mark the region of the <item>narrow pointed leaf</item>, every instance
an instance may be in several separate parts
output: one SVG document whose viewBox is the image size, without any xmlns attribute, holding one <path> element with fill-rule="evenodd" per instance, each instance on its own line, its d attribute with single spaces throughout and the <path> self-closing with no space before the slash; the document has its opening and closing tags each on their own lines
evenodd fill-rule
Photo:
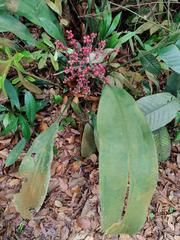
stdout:
<svg viewBox="0 0 180 240">
<path fill-rule="evenodd" d="M 26 91 L 25 96 L 25 109 L 26 115 L 28 119 L 29 123 L 33 124 L 32 123 L 34 122 L 36 115 L 36 108 L 37 110 L 36 102 L 34 97 L 30 92 Z"/>
<path fill-rule="evenodd" d="M 121 17 L 121 13 L 117 14 L 119 15 L 115 15 L 117 16 L 114 18 L 112 23 L 106 35 L 106 37 L 107 37 L 113 33 L 113 32 L 117 27 L 119 23 Z"/>
<path fill-rule="evenodd" d="M 36 41 L 32 36 L 24 24 L 23 24 L 14 17 L 8 13 L 6 12 L 0 12 L 0 32 L 11 32 L 13 33 L 18 37 L 24 40 L 29 44 L 35 45 Z"/>
<path fill-rule="evenodd" d="M 176 115 L 176 114 L 180 109 L 180 104 L 178 101 L 178 99 L 169 93 L 160 93 L 144 97 L 138 100 L 137 103 L 139 107 L 144 113 L 147 120 L 152 131 L 154 131 L 164 126 L 174 119 Z"/>
<path fill-rule="evenodd" d="M 17 160 L 19 156 L 25 147 L 26 143 L 26 142 L 25 138 L 22 138 L 11 151 L 8 156 L 5 162 L 5 167 L 8 167 L 14 164 Z"/>
<path fill-rule="evenodd" d="M 29 141 L 31 136 L 30 126 L 29 125 L 25 118 L 21 115 L 19 115 L 19 121 L 22 131 L 23 135 L 27 141 Z"/>
<path fill-rule="evenodd" d="M 6 91 L 11 103 L 12 109 L 15 105 L 17 109 L 20 109 L 20 105 L 18 96 L 16 88 L 12 85 L 10 81 L 6 80 L 5 79 L 4 85 L 5 91 Z"/>
<path fill-rule="evenodd" d="M 120 38 L 119 39 L 118 46 L 120 46 L 129 40 L 136 35 L 136 32 L 130 32 L 126 34 Z"/>
<path fill-rule="evenodd" d="M 119 88 L 106 86 L 103 91 L 100 101 L 97 119 L 97 128 L 99 144 L 99 160 L 100 182 L 101 224 L 102 222 L 102 229 L 105 233 L 116 234 L 124 233 L 131 234 L 137 233 L 141 228 L 145 222 L 148 209 L 152 196 L 156 186 L 157 176 L 158 170 L 156 149 L 153 137 L 145 118 L 132 97 L 124 90 Z"/>
<path fill-rule="evenodd" d="M 20 166 L 19 171 L 20 176 L 25 180 L 19 193 L 15 195 L 15 205 L 17 210 L 21 215 L 24 219 L 30 219 L 32 215 L 31 210 L 38 211 L 40 208 L 44 200 L 47 193 L 48 186 L 50 178 L 50 166 L 53 156 L 53 148 L 55 135 L 58 130 L 58 122 L 55 122 L 54 124 L 38 136 L 34 141 L 32 145 L 25 156 Z"/>
</svg>

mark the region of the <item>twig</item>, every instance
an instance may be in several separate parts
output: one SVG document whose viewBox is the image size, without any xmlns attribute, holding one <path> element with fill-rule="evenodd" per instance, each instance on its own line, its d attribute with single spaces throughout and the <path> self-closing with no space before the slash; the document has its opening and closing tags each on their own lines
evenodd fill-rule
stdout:
<svg viewBox="0 0 180 240">
<path fill-rule="evenodd" d="M 159 24 L 157 24 L 157 23 L 147 19 L 145 16 L 141 16 L 141 15 L 135 12 L 127 7 L 121 6 L 117 4 L 110 1 L 111 4 L 115 6 L 121 7 L 123 9 L 132 13 L 142 19 L 146 21 L 159 27 L 160 28 L 162 28 L 169 32 L 174 32 L 164 26 Z"/>
<path fill-rule="evenodd" d="M 63 115 L 65 111 L 69 108 L 73 99 L 73 97 L 70 97 L 65 105 L 58 118 L 56 121 L 61 122 L 64 116 L 65 115 Z"/>
</svg>

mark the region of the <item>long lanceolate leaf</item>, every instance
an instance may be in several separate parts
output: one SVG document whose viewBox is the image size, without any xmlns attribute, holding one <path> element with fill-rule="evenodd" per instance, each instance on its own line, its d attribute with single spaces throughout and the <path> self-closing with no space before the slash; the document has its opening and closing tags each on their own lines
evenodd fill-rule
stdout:
<svg viewBox="0 0 180 240">
<path fill-rule="evenodd" d="M 30 210 L 34 210 L 38 211 L 40 208 L 45 198 L 47 191 L 48 185 L 50 178 L 50 166 L 53 156 L 53 147 L 55 135 L 58 130 L 58 122 L 56 122 L 45 131 L 38 136 L 34 141 L 31 147 L 25 156 L 20 166 L 19 172 L 21 177 L 25 180 L 23 183 L 20 193 L 15 195 L 15 202 L 16 208 L 23 218 L 27 219 L 31 218 L 31 214 Z"/>
<path fill-rule="evenodd" d="M 26 115 L 30 123 L 33 124 L 34 121 L 36 116 L 36 109 L 37 107 L 36 102 L 34 97 L 31 93 L 31 92 L 26 91 L 25 94 L 25 107 Z"/>
<path fill-rule="evenodd" d="M 15 105 L 17 109 L 20 109 L 20 105 L 18 95 L 16 88 L 12 85 L 10 81 L 6 80 L 5 79 L 4 86 L 4 87 L 10 100 L 12 108 L 13 108 Z"/>
<path fill-rule="evenodd" d="M 36 42 L 36 41 L 30 33 L 25 25 L 23 24 L 14 17 L 8 13 L 6 12 L 1 12 L 0 10 L 0 32 L 11 32 L 13 33 L 20 38 L 26 41 L 27 41 L 28 44 L 30 44 L 34 45 Z"/>
<path fill-rule="evenodd" d="M 163 127 L 175 118 L 177 112 L 180 111 L 180 104 L 178 101 L 178 99 L 169 93 L 160 93 L 144 97 L 138 100 L 137 103 L 139 107 L 144 113 L 147 120 L 152 131 L 154 131 L 162 127 Z"/>
<path fill-rule="evenodd" d="M 26 143 L 26 142 L 25 138 L 22 138 L 18 143 L 11 151 L 8 156 L 5 162 L 5 167 L 9 167 L 10 166 L 16 162 L 19 156 L 25 147 Z"/>
<path fill-rule="evenodd" d="M 19 15 L 25 17 L 30 21 L 44 28 L 45 31 L 53 37 L 62 41 L 64 41 L 63 33 L 58 21 L 54 14 L 49 8 L 47 5 L 45 0 L 30 0 L 32 1 L 26 0 L 16 0 L 12 1 L 6 0 L 6 5 L 8 10 L 14 12 Z"/>
<path fill-rule="evenodd" d="M 102 230 L 106 233 L 117 234 L 124 233 L 133 234 L 139 231 L 144 224 L 151 199 L 156 186 L 158 168 L 157 161 L 158 163 L 155 145 L 151 131 L 143 115 L 133 99 L 125 90 L 118 88 L 106 86 L 103 91 L 100 101 L 97 119 L 97 129 L 99 144 L 99 158 L 100 180 L 100 191 L 101 215 Z"/>
</svg>

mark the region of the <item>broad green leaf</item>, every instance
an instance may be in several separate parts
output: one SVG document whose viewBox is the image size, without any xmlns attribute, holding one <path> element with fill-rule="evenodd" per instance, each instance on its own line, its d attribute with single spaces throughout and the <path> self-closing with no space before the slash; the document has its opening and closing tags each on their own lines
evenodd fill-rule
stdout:
<svg viewBox="0 0 180 240">
<path fill-rule="evenodd" d="M 173 95 L 177 95 L 177 94 L 180 90 L 180 74 L 173 72 L 167 79 L 167 83 L 165 89 L 165 91 L 167 91 L 173 94 Z"/>
<path fill-rule="evenodd" d="M 121 13 L 117 14 L 119 15 L 115 15 L 117 16 L 114 18 L 112 23 L 106 35 L 106 37 L 110 36 L 117 27 L 119 23 L 121 17 Z"/>
<path fill-rule="evenodd" d="M 39 20 L 40 18 L 41 25 L 47 33 L 53 37 L 53 38 L 61 40 L 63 42 L 64 42 L 64 38 L 63 33 L 61 29 L 60 24 L 56 24 L 50 20 L 44 17 L 40 17 Z"/>
<path fill-rule="evenodd" d="M 23 24 L 14 17 L 6 12 L 0 12 L 0 32 L 11 32 L 15 34 L 15 35 L 23 40 L 25 40 L 28 44 L 33 45 L 35 45 L 36 41 L 32 36 L 24 24 Z"/>
<path fill-rule="evenodd" d="M 152 131 L 154 131 L 162 127 L 163 127 L 170 122 L 175 118 L 176 114 L 180 109 L 180 104 L 177 99 L 177 98 L 170 94 L 171 93 L 167 93 L 163 92 L 165 93 L 160 93 L 152 95 L 146 96 L 138 100 L 137 103 L 139 107 L 144 113 L 148 123 Z"/>
<path fill-rule="evenodd" d="M 21 127 L 24 138 L 28 141 L 30 140 L 31 134 L 30 127 L 28 123 L 25 118 L 21 115 L 19 115 L 18 119 L 19 117 L 19 122 Z"/>
<path fill-rule="evenodd" d="M 47 5 L 45 1 L 46 0 L 30 0 L 32 1 L 26 0 L 16 0 L 12 1 L 8 1 L 9 5 L 7 6 L 10 11 L 12 11 L 12 5 L 14 5 L 14 8 L 13 12 L 14 12 L 20 16 L 23 16 L 33 23 L 42 27 L 43 27 L 46 32 L 56 39 L 58 39 L 64 42 L 64 38 L 62 30 L 60 25 L 59 24 L 58 20 L 54 14 Z"/>
<path fill-rule="evenodd" d="M 58 122 L 55 122 L 53 125 L 39 135 L 34 141 L 32 145 L 26 154 L 20 166 L 19 171 L 20 176 L 26 180 L 22 183 L 22 187 L 19 193 L 15 195 L 15 205 L 17 210 L 21 215 L 25 219 L 30 219 L 32 216 L 31 210 L 38 211 L 40 208 L 44 200 L 47 193 L 48 186 L 50 178 L 50 167 L 53 156 L 53 148 L 55 135 L 58 130 Z"/>
<path fill-rule="evenodd" d="M 85 125 L 83 134 L 81 144 L 81 153 L 82 157 L 88 157 L 92 154 L 96 152 L 96 146 L 94 138 L 94 130 L 91 124 L 87 123 L 85 124 L 87 125 Z"/>
<path fill-rule="evenodd" d="M 167 65 L 169 67 L 176 72 L 180 74 L 180 61 L 179 63 L 180 55 L 180 50 L 176 45 L 172 44 L 173 45 L 170 45 L 164 48 L 160 49 L 159 54 L 160 57 Z"/>
<path fill-rule="evenodd" d="M 12 85 L 10 81 L 6 80 L 5 79 L 4 86 L 5 90 L 10 100 L 12 108 L 13 108 L 15 105 L 17 109 L 20 109 L 20 105 L 18 96 L 16 88 Z"/>
<path fill-rule="evenodd" d="M 155 46 L 153 46 L 152 50 L 151 48 L 151 52 L 155 53 L 159 53 L 159 51 L 160 51 L 165 47 L 171 44 L 175 44 L 180 37 L 180 31 L 178 30 L 177 30 L 174 32 L 169 34 L 165 37 L 163 37 L 162 41 L 161 41 Z"/>
<path fill-rule="evenodd" d="M 145 118 L 132 97 L 124 90 L 119 88 L 106 86 L 102 93 L 99 105 L 97 117 L 97 129 L 99 145 L 99 162 L 100 184 L 101 223 L 103 231 L 108 234 L 122 234 L 120 233 L 134 234 L 138 232 L 144 224 L 151 199 L 156 186 L 158 170 L 158 162 L 154 139 Z"/>
<path fill-rule="evenodd" d="M 163 127 L 153 132 L 154 137 L 156 145 L 159 162 L 160 161 L 162 162 L 165 161 L 169 158 L 171 150 L 171 143 L 169 134 L 166 127 Z"/>
<path fill-rule="evenodd" d="M 34 97 L 30 92 L 26 91 L 25 94 L 25 110 L 27 118 L 29 122 L 29 123 L 33 124 L 34 121 L 36 116 L 36 108 L 37 108 L 35 99 Z"/>
<path fill-rule="evenodd" d="M 8 121 L 9 121 L 7 126 L 5 128 L 1 133 L 1 135 L 6 135 L 10 133 L 11 132 L 15 132 L 17 128 L 18 118 L 12 114 L 9 114 L 9 118 Z"/>
<path fill-rule="evenodd" d="M 179 38 L 175 44 L 179 49 L 180 51 L 180 40 Z"/>
<path fill-rule="evenodd" d="M 25 138 L 22 138 L 11 151 L 8 156 L 5 162 L 5 167 L 8 167 L 14 164 L 17 160 L 19 156 L 25 147 L 26 143 L 26 142 Z"/>
<path fill-rule="evenodd" d="M 160 64 L 155 57 L 151 54 L 150 54 L 145 53 L 144 55 L 142 51 L 140 54 L 140 60 L 144 69 L 151 73 L 155 75 L 159 75 L 161 72 L 161 68 Z"/>
</svg>

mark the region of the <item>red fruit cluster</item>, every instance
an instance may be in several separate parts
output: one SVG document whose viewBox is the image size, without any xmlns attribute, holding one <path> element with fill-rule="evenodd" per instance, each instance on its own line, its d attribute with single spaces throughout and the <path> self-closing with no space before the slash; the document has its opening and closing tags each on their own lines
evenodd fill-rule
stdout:
<svg viewBox="0 0 180 240">
<path fill-rule="evenodd" d="M 97 48 L 93 46 L 94 39 L 97 37 L 97 33 L 92 33 L 89 35 L 85 35 L 83 38 L 83 46 L 80 45 L 78 41 L 74 38 L 74 35 L 71 30 L 67 30 L 69 31 L 66 31 L 66 35 L 68 43 L 68 47 L 69 47 L 74 50 L 73 51 L 72 53 L 66 53 L 67 60 L 67 64 L 64 71 L 64 82 L 67 83 L 74 83 L 70 85 L 72 86 L 74 84 L 73 90 L 76 94 L 77 93 L 89 94 L 91 89 L 90 90 L 91 80 L 94 79 L 98 79 L 106 83 L 110 82 L 109 81 L 108 77 L 106 77 L 106 71 L 107 73 L 105 66 L 101 63 L 95 63 L 91 62 L 90 57 L 90 53 L 94 53 L 99 57 L 106 45 L 106 41 L 100 41 Z M 68 49 L 63 43 L 58 40 L 54 43 L 56 44 L 56 48 L 60 50 L 66 50 Z"/>
</svg>

